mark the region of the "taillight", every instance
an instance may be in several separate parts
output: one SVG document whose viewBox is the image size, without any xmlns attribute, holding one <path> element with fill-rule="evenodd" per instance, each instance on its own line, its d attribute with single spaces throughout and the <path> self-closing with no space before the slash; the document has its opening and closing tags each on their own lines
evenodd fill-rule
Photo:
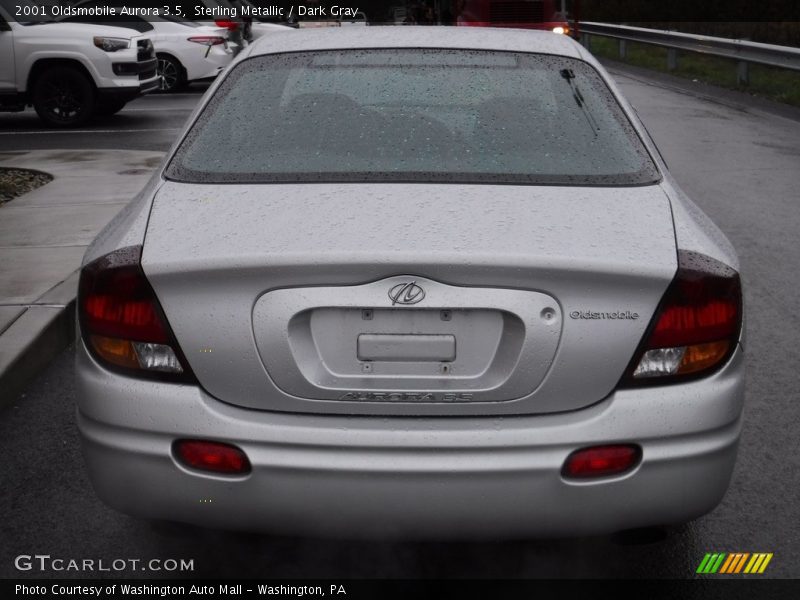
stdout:
<svg viewBox="0 0 800 600">
<path fill-rule="evenodd" d="M 239 23 L 229 19 L 215 19 L 215 26 L 227 29 L 231 31 L 236 31 L 239 27 Z"/>
<path fill-rule="evenodd" d="M 667 290 L 649 327 L 621 382 L 621 386 L 654 385 L 685 380 L 708 374 L 726 362 L 733 352 L 739 339 L 742 321 L 742 299 L 740 277 L 735 270 L 705 255 L 683 250 L 679 252 L 679 266 L 677 274 Z"/>
<path fill-rule="evenodd" d="M 179 440 L 173 443 L 173 453 L 180 462 L 186 466 L 195 469 L 219 474 L 242 475 L 249 473 L 251 469 L 250 461 L 244 452 L 235 446 L 225 443 L 202 440 Z"/>
<path fill-rule="evenodd" d="M 220 45 L 225 44 L 226 40 L 224 37 L 214 36 L 195 36 L 186 39 L 189 41 L 203 45 L 208 46 Z"/>
<path fill-rule="evenodd" d="M 565 478 L 586 479 L 598 477 L 607 477 L 622 474 L 637 466 L 642 456 L 641 448 L 637 445 L 625 444 L 623 445 L 610 445 L 589 447 L 573 452 L 567 459 L 562 468 L 562 474 Z"/>
<path fill-rule="evenodd" d="M 87 347 L 98 362 L 113 370 L 160 379 L 186 382 L 194 380 L 185 358 L 170 329 L 166 318 L 155 294 L 140 266 L 141 245 L 117 250 L 94 261 L 82 269 L 79 282 L 78 309 L 81 333 Z"/>
</svg>

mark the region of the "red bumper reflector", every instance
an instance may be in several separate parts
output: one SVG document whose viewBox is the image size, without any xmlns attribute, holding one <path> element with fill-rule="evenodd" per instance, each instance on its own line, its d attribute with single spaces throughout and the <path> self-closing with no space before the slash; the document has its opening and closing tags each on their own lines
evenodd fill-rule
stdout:
<svg viewBox="0 0 800 600">
<path fill-rule="evenodd" d="M 240 449 L 229 444 L 217 442 L 198 440 L 179 440 L 173 443 L 173 452 L 180 462 L 191 468 L 199 470 L 222 474 L 237 475 L 249 473 L 251 469 L 250 462 L 245 453 Z"/>
<path fill-rule="evenodd" d="M 631 469 L 639 463 L 642 454 L 641 447 L 634 445 L 608 445 L 581 449 L 574 452 L 565 461 L 562 471 L 563 477 L 584 479 L 598 477 L 605 477 L 623 473 Z"/>
</svg>

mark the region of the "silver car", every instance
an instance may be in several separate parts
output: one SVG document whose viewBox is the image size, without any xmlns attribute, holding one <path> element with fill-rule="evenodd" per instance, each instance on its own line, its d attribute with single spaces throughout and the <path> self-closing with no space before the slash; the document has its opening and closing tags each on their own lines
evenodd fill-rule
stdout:
<svg viewBox="0 0 800 600">
<path fill-rule="evenodd" d="M 736 254 L 722 233 L 679 189 L 633 110 L 596 59 L 568 37 L 545 32 L 462 28 L 369 27 L 279 33 L 252 44 L 211 88 L 148 187 L 102 232 L 85 255 L 79 290 L 78 421 L 90 476 L 99 498 L 126 514 L 220 528 L 310 535 L 499 538 L 589 534 L 689 521 L 713 509 L 723 498 L 734 468 L 744 395 L 741 288 Z"/>
</svg>

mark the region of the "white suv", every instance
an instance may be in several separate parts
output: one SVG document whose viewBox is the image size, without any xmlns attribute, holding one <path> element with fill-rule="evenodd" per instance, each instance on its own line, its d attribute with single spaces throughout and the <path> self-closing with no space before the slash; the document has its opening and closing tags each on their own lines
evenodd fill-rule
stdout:
<svg viewBox="0 0 800 600">
<path fill-rule="evenodd" d="M 30 104 L 49 126 L 66 127 L 82 124 L 95 114 L 108 115 L 118 112 L 127 102 L 140 95 L 158 89 L 160 81 L 156 71 L 156 58 L 151 40 L 130 28 L 53 22 L 53 8 L 36 5 L 29 0 L 0 0 L 0 111 L 20 111 Z"/>
</svg>

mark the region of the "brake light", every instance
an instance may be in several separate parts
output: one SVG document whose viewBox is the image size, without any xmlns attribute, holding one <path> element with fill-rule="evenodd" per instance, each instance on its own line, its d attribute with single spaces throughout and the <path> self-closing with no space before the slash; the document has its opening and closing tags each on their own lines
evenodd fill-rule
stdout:
<svg viewBox="0 0 800 600">
<path fill-rule="evenodd" d="M 236 31 L 239 27 L 238 23 L 229 19 L 215 19 L 215 26 L 227 29 L 231 31 Z"/>
<path fill-rule="evenodd" d="M 221 474 L 242 475 L 250 472 L 251 468 L 249 459 L 243 451 L 235 446 L 225 443 L 200 440 L 179 440 L 173 443 L 173 454 L 186 466 L 195 469 Z"/>
<path fill-rule="evenodd" d="M 188 41 L 208 46 L 212 46 L 225 44 L 226 40 L 224 37 L 214 36 L 196 36 L 187 38 Z"/>
<path fill-rule="evenodd" d="M 638 445 L 619 445 L 596 446 L 575 451 L 567 458 L 562 469 L 562 475 L 567 478 L 584 479 L 598 477 L 606 477 L 620 474 L 630 470 L 639 463 L 642 453 Z"/>
<path fill-rule="evenodd" d="M 620 385 L 662 384 L 707 374 L 724 363 L 733 352 L 738 341 L 742 320 L 742 302 L 740 276 L 735 270 L 705 255 L 688 251 L 679 251 L 679 268 L 674 280 L 670 285 Z"/>
<path fill-rule="evenodd" d="M 141 245 L 121 249 L 99 258 L 82 269 L 79 283 L 78 308 L 81 332 L 87 347 L 96 359 L 104 366 L 130 374 L 147 375 L 155 378 L 180 381 L 189 381 L 194 379 L 183 355 L 172 333 L 156 296 L 140 267 Z"/>
</svg>

